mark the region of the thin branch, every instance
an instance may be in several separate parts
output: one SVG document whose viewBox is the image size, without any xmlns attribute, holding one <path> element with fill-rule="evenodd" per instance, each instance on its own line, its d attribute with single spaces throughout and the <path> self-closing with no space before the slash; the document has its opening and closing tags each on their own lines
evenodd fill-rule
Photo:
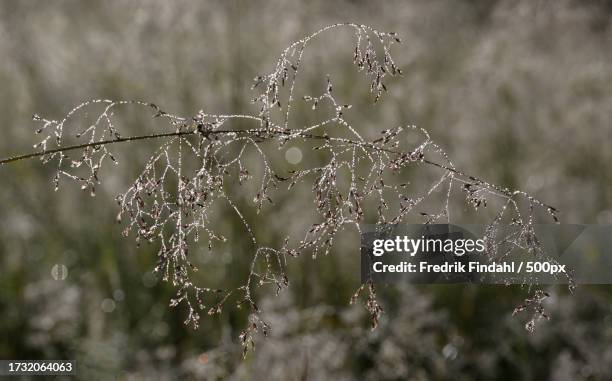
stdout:
<svg viewBox="0 0 612 381">
<path fill-rule="evenodd" d="M 39 157 L 55 153 L 75 150 L 90 147 L 107 145 L 134 141 L 201 134 L 206 136 L 228 134 L 255 135 L 265 133 L 269 134 L 298 136 L 303 138 L 319 140 L 331 140 L 360 146 L 399 155 L 406 153 L 385 148 L 372 143 L 343 138 L 331 138 L 324 135 L 306 134 L 294 129 L 249 129 L 247 130 L 225 130 L 207 131 L 203 133 L 197 130 L 179 131 L 168 133 L 134 136 L 123 138 L 114 139 L 56 148 L 49 150 L 5 158 L 0 161 L 0 165 L 27 159 Z M 477 183 L 486 184 L 503 196 L 511 198 L 518 193 L 525 195 L 530 200 L 542 206 L 556 212 L 556 208 L 520 191 L 507 189 L 490 183 L 477 177 L 468 174 L 455 168 L 422 157 L 418 161 L 447 171 L 459 176 L 467 178 Z"/>
<path fill-rule="evenodd" d="M 158 134 L 137 136 L 107 140 L 63 147 L 53 149 L 44 151 L 10 157 L 0 160 L 0 165 L 2 165 L 26 159 L 34 158 L 65 151 L 70 151 L 89 147 L 100 146 L 118 143 L 135 141 L 177 136 L 193 134 L 193 131 L 186 132 L 178 132 Z"/>
</svg>

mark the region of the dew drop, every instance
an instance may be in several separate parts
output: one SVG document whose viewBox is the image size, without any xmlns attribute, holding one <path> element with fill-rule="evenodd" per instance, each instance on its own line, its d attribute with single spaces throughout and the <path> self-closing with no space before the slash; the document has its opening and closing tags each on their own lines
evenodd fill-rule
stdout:
<svg viewBox="0 0 612 381">
<path fill-rule="evenodd" d="M 58 280 L 62 280 L 62 281 L 66 279 L 68 275 L 68 270 L 66 266 L 62 264 L 56 264 L 52 267 L 51 272 L 51 274 L 53 278 L 53 279 Z"/>
<path fill-rule="evenodd" d="M 101 306 L 102 311 L 106 313 L 110 313 L 114 311 L 116 306 L 115 301 L 109 298 L 107 298 L 102 301 Z"/>
<path fill-rule="evenodd" d="M 287 161 L 291 164 L 295 165 L 300 163 L 302 160 L 302 156 L 303 158 L 302 152 L 299 148 L 295 147 L 290 147 L 285 153 L 285 157 Z"/>
</svg>

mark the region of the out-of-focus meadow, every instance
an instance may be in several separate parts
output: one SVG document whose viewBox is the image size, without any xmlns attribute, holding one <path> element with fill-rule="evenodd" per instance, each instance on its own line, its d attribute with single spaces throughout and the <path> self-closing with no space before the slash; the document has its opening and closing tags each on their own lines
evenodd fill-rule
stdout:
<svg viewBox="0 0 612 381">
<path fill-rule="evenodd" d="M 201 109 L 213 112 L 253 112 L 251 82 L 254 76 L 271 71 L 280 51 L 290 43 L 331 23 L 351 21 L 398 33 L 404 41 L 392 51 L 404 75 L 388 82 L 389 92 L 377 107 L 352 63 L 353 35 L 345 32 L 324 35 L 309 48 L 302 89 L 320 89 L 329 72 L 339 92 L 354 104 L 355 119 L 371 132 L 408 123 L 424 127 L 447 152 L 457 166 L 497 184 L 522 189 L 559 208 L 562 222 L 612 224 L 612 4 L 608 1 L 306 1 L 159 1 L 5 1 L 0 3 L 0 157 L 33 150 L 33 113 L 59 119 L 73 106 L 90 98 L 141 99 L 161 105 L 170 112 L 191 117 Z M 114 198 L 138 172 L 153 146 L 145 143 L 122 148 L 119 168 L 101 172 L 105 179 L 95 199 L 68 183 L 55 194 L 51 186 L 52 168 L 33 160 L 0 167 L 0 359 L 77 359 L 79 379 L 452 379 L 456 380 L 497 379 L 603 380 L 612 378 L 612 288 L 608 286 L 580 286 L 571 296 L 564 287 L 551 287 L 546 307 L 552 319 L 529 334 L 521 318 L 510 315 L 524 293 L 518 286 L 408 286 L 383 288 L 381 300 L 386 310 L 379 328 L 370 332 L 364 308 L 347 303 L 359 283 L 359 247 L 341 249 L 320 259 L 301 258 L 288 269 L 292 285 L 278 296 L 262 295 L 262 307 L 272 327 L 271 337 L 256 339 L 257 348 L 242 361 L 237 337 L 246 320 L 242 311 L 229 307 L 220 316 L 204 317 L 197 332 L 183 325 L 184 313 L 167 307 L 174 290 L 154 276 L 155 246 L 136 248 L 133 240 L 122 238 Z M 240 282 L 251 255 L 240 241 L 241 227 L 236 225 L 232 247 L 211 257 L 205 249 L 195 254 L 200 281 L 216 287 Z M 293 197 L 283 199 L 253 224 L 271 241 L 282 239 L 284 229 L 293 229 L 308 198 Z M 151 114 L 137 110 L 119 115 L 122 127 L 132 135 L 152 130 Z"/>
</svg>

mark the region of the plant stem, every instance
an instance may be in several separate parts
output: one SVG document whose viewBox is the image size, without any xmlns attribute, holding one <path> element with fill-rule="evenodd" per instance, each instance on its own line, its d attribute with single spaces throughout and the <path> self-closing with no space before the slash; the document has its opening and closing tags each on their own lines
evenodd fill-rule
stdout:
<svg viewBox="0 0 612 381">
<path fill-rule="evenodd" d="M 135 141 L 200 134 L 202 132 L 195 130 L 179 131 L 166 133 L 134 136 L 109 140 L 105 140 L 56 148 L 49 150 L 4 158 L 0 160 L 0 166 L 6 164 L 22 160 L 39 157 L 60 152 L 69 151 L 90 147 Z M 292 135 L 309 139 L 342 141 L 344 143 L 358 145 L 380 151 L 401 155 L 403 152 L 393 150 L 378 146 L 372 143 L 368 142 L 355 141 L 350 139 L 340 138 L 332 138 L 322 135 L 306 134 L 300 133 L 300 130 L 290 129 L 282 129 L 278 130 L 270 129 L 249 129 L 247 130 L 218 130 L 208 131 L 203 134 L 207 136 L 211 135 L 232 134 L 250 135 L 263 134 Z M 512 198 L 517 192 L 525 196 L 530 200 L 549 209 L 556 211 L 557 209 L 523 192 L 518 191 L 514 191 L 491 184 L 478 178 L 467 174 L 453 167 L 423 158 L 418 161 L 447 171 L 459 176 L 464 177 L 476 183 L 486 184 L 489 187 L 495 190 L 505 197 Z"/>
<path fill-rule="evenodd" d="M 63 147 L 53 149 L 44 151 L 10 157 L 0 160 L 0 165 L 31 158 L 41 157 L 42 156 L 65 151 L 70 151 L 89 147 L 106 145 L 118 143 L 159 138 L 194 134 L 193 130 L 188 132 L 178 132 L 159 134 L 136 136 L 107 140 Z"/>
</svg>

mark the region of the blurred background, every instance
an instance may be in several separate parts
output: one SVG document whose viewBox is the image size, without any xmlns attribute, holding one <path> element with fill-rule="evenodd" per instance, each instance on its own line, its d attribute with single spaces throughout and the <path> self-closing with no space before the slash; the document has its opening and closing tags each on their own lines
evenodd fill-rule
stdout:
<svg viewBox="0 0 612 381">
<path fill-rule="evenodd" d="M 200 109 L 210 112 L 253 112 L 251 78 L 271 71 L 280 52 L 293 41 L 331 23 L 351 21 L 398 33 L 404 41 L 392 51 L 405 76 L 388 81 L 389 94 L 374 108 L 366 84 L 352 87 L 359 75 L 352 62 L 353 36 L 345 31 L 324 35 L 310 47 L 308 68 L 301 80 L 306 89 L 322 89 L 325 74 L 330 73 L 337 89 L 353 103 L 362 128 L 376 130 L 412 123 L 427 129 L 460 168 L 497 184 L 525 190 L 560 209 L 562 223 L 612 224 L 612 127 L 612 1 L 492 1 L 320 1 L 100 1 L 0 1 L 0 157 L 31 151 L 34 143 L 32 113 L 59 119 L 76 104 L 90 98 L 143 99 L 163 106 L 166 111 L 190 117 Z M 79 379 L 255 379 L 486 380 L 491 379 L 612 380 L 612 288 L 608 286 L 579 286 L 572 296 L 562 287 L 547 289 L 551 294 L 545 305 L 552 319 L 529 334 L 512 311 L 526 291 L 517 286 L 400 286 L 381 289 L 381 300 L 386 310 L 378 329 L 370 331 L 364 308 L 347 303 L 359 284 L 359 248 L 340 250 L 320 259 L 301 258 L 290 267 L 291 286 L 277 297 L 262 295 L 261 305 L 272 328 L 271 337 L 256 339 L 257 348 L 242 361 L 237 336 L 247 320 L 242 311 L 228 307 L 220 317 L 204 317 L 197 332 L 183 325 L 184 313 L 167 307 L 174 290 L 151 272 L 155 262 L 156 247 L 136 248 L 132 239 L 122 239 L 114 200 L 138 171 L 153 146 L 142 144 L 123 151 L 120 169 L 101 173 L 106 179 L 94 200 L 70 183 L 54 194 L 50 181 L 54 170 L 34 159 L 0 167 L 0 359 L 77 359 Z M 237 239 L 235 246 L 213 257 L 196 253 L 202 283 L 219 286 L 243 276 L 250 255 Z M 300 198 L 285 198 L 276 205 L 280 217 L 259 224 L 273 242 L 302 208 Z M 146 133 L 151 127 L 150 113 L 136 110 L 120 115 L 124 135 Z"/>
</svg>

